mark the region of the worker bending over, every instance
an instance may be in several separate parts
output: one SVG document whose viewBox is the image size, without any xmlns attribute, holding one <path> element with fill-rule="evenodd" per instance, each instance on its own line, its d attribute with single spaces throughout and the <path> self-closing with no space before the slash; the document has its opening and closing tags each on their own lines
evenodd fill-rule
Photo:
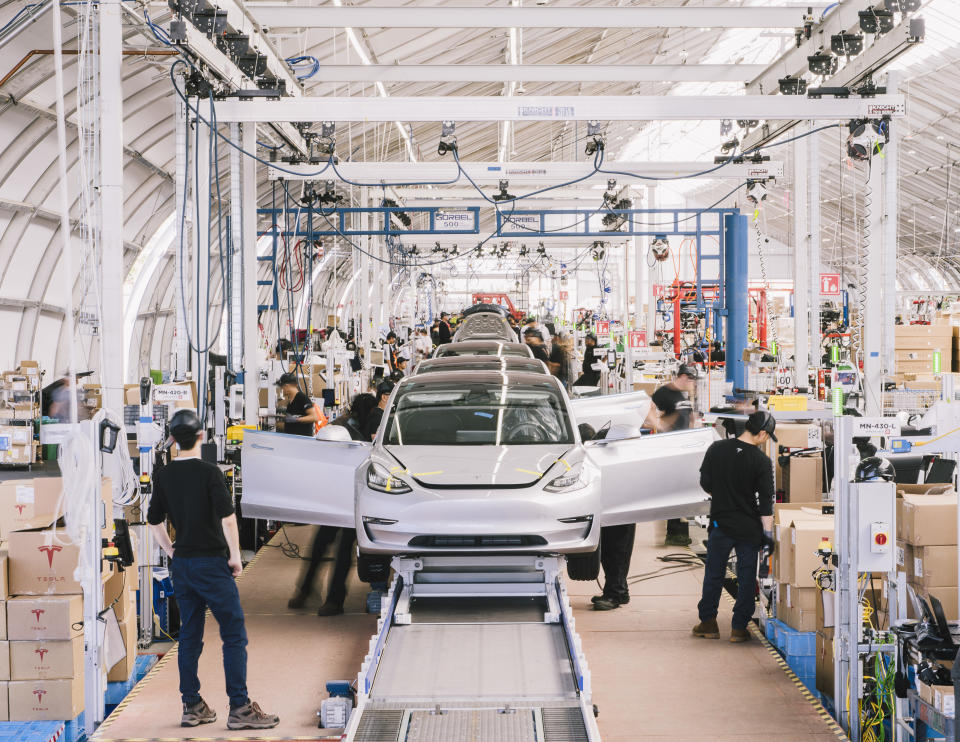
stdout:
<svg viewBox="0 0 960 742">
<path fill-rule="evenodd" d="M 180 449 L 180 455 L 156 473 L 147 518 L 153 537 L 171 560 L 170 571 L 181 621 L 178 656 L 180 686 L 183 708 L 181 727 L 192 727 L 216 721 L 216 714 L 201 697 L 198 664 L 203 645 L 205 613 L 208 607 L 219 625 L 223 649 L 223 666 L 230 708 L 227 724 L 228 729 L 268 729 L 278 726 L 279 717 L 265 713 L 248 698 L 246 685 L 247 639 L 243 612 L 234 578 L 242 572 L 237 522 L 224 475 L 216 465 L 200 460 L 202 425 L 194 410 L 177 410 L 170 422 L 170 432 Z M 165 523 L 168 518 L 175 530 L 176 542 L 172 544 Z"/>
<path fill-rule="evenodd" d="M 732 619 L 731 642 L 744 642 L 750 638 L 747 627 L 754 614 L 757 565 L 760 549 L 765 544 L 772 548 L 774 485 L 772 462 L 760 448 L 770 439 L 777 441 L 775 434 L 776 421 L 769 412 L 761 410 L 749 415 L 744 433 L 737 437 L 714 442 L 707 450 L 701 466 L 701 486 L 711 497 L 709 533 L 702 596 L 698 606 L 700 623 L 692 629 L 695 637 L 719 639 L 719 629 L 716 619 L 730 552 L 736 552 L 738 592 Z"/>
<path fill-rule="evenodd" d="M 283 373 L 276 382 L 286 402 L 286 414 L 284 418 L 284 432 L 288 434 L 310 436 L 314 435 L 314 426 L 319 420 L 319 412 L 316 406 L 299 388 L 296 376 L 291 373 Z"/>
</svg>

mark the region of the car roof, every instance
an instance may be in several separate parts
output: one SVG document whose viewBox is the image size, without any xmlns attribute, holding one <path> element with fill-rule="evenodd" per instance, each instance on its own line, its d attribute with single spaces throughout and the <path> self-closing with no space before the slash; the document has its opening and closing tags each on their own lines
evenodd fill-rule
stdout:
<svg viewBox="0 0 960 742">
<path fill-rule="evenodd" d="M 560 386 L 558 381 L 554 376 L 535 372 L 517 371 L 479 371 L 440 371 L 406 377 L 398 383 L 398 389 L 406 389 L 415 384 L 422 386 L 431 384 L 448 383 L 468 384 L 473 383 L 487 383 L 493 385 L 503 385 L 505 376 L 507 386 L 513 387 L 549 385 L 553 388 L 559 390 Z"/>
<path fill-rule="evenodd" d="M 417 365 L 414 374 L 442 372 L 446 370 L 455 370 L 447 367 L 470 366 L 474 368 L 468 368 L 455 369 L 461 371 L 484 370 L 487 366 L 492 370 L 496 367 L 506 371 L 522 371 L 527 370 L 531 373 L 548 373 L 546 366 L 538 359 L 520 356 L 494 356 L 490 355 L 480 356 L 458 355 L 424 359 Z"/>
<path fill-rule="evenodd" d="M 460 341 L 439 345 L 436 350 L 439 351 L 456 345 L 458 350 L 467 351 L 474 349 L 489 349 L 498 346 L 502 346 L 508 349 L 514 350 L 525 349 L 529 352 L 529 348 L 523 343 L 519 342 L 505 341 L 490 339 L 480 339 L 476 340 L 468 340 Z"/>
</svg>

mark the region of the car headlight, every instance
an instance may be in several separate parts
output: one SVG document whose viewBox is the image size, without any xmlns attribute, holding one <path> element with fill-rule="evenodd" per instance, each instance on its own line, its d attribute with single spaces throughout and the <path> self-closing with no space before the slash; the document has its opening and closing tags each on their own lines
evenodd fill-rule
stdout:
<svg viewBox="0 0 960 742">
<path fill-rule="evenodd" d="M 550 492 L 568 492 L 581 489 L 587 485 L 587 478 L 582 464 L 578 464 L 568 469 L 544 486 L 544 490 Z"/>
<path fill-rule="evenodd" d="M 367 485 L 374 490 L 391 494 L 397 495 L 411 492 L 411 487 L 403 480 L 395 476 L 382 465 L 372 461 L 367 468 Z"/>
</svg>

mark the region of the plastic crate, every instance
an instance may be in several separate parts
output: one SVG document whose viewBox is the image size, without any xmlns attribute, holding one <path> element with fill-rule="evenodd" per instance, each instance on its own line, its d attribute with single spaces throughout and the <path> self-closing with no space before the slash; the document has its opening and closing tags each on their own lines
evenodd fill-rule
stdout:
<svg viewBox="0 0 960 742">
<path fill-rule="evenodd" d="M 802 679 L 809 677 L 815 678 L 816 668 L 816 656 L 807 656 L 787 655 L 786 658 L 787 663 L 793 672 Z"/>
<path fill-rule="evenodd" d="M 776 646 L 776 639 L 777 629 L 776 624 L 778 623 L 776 619 L 768 618 L 765 623 L 765 635 L 768 641 Z"/>
<path fill-rule="evenodd" d="M 791 656 L 814 656 L 816 653 L 816 632 L 801 632 L 781 623 L 781 631 L 783 635 L 781 641 L 782 646 L 778 645 L 784 655 Z"/>
</svg>

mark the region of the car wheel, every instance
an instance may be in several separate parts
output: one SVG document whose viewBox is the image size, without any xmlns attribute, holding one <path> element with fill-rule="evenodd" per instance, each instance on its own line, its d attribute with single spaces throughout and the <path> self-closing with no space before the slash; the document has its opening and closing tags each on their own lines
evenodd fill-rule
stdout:
<svg viewBox="0 0 960 742">
<path fill-rule="evenodd" d="M 365 583 L 386 583 L 388 580 L 391 560 L 389 556 L 366 554 L 360 553 L 357 559 L 357 570 L 359 579 Z"/>
<path fill-rule="evenodd" d="M 600 569 L 600 551 L 599 548 L 592 552 L 580 554 L 571 554 L 567 556 L 567 573 L 571 580 L 578 581 L 591 581 L 595 580 L 599 577 Z"/>
</svg>

